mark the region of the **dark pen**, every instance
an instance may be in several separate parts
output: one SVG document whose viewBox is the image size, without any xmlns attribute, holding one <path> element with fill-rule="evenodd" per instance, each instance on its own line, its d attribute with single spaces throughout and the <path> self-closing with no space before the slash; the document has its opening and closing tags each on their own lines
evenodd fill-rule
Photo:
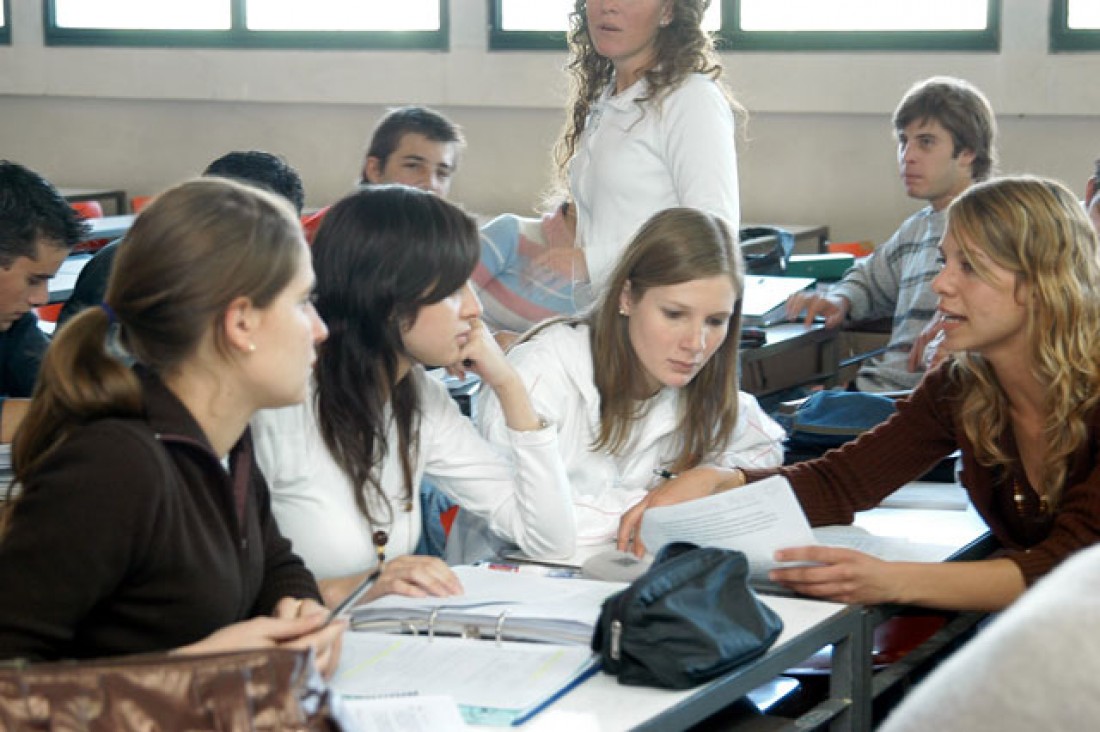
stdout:
<svg viewBox="0 0 1100 732">
<path fill-rule="evenodd" d="M 361 583 L 331 611 L 325 623 L 327 625 L 347 611 L 369 590 L 380 575 L 382 568 L 380 564 L 365 577 Z"/>
<path fill-rule="evenodd" d="M 677 474 L 671 472 L 666 469 L 662 468 L 658 468 L 653 470 L 653 474 L 665 480 L 671 480 L 676 478 Z"/>
</svg>

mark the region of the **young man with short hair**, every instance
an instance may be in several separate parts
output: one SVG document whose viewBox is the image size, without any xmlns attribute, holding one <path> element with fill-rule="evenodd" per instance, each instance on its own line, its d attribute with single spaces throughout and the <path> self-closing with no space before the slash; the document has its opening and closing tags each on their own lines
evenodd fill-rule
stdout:
<svg viewBox="0 0 1100 732">
<path fill-rule="evenodd" d="M 70 205 L 50 183 L 36 173 L 16 163 L 0 159 L 0 442 L 9 442 L 22 419 L 49 341 L 44 332 L 39 329 L 33 309 L 49 302 L 48 282 L 54 276 L 73 247 L 87 235 L 86 228 Z"/>
<path fill-rule="evenodd" d="M 802 312 L 807 326 L 818 316 L 825 317 L 825 327 L 836 328 L 845 322 L 893 317 L 893 325 L 886 353 L 863 364 L 853 386 L 862 391 L 888 391 L 912 389 L 924 374 L 923 347 L 936 335 L 935 318 L 938 299 L 929 286 L 939 270 L 939 242 L 945 230 L 947 206 L 973 183 L 988 178 L 994 166 L 996 125 L 992 108 L 982 92 L 964 80 L 947 77 L 934 77 L 917 84 L 907 92 L 894 113 L 900 175 L 908 196 L 929 202 L 927 206 L 908 218 L 889 240 L 856 265 L 826 293 L 797 294 L 788 301 L 788 317 L 797 320 Z"/>
<path fill-rule="evenodd" d="M 417 106 L 405 106 L 390 110 L 380 121 L 372 134 L 361 174 L 361 184 L 400 183 L 432 192 L 443 198 L 447 197 L 456 168 L 459 153 L 464 145 L 464 139 L 458 127 L 443 115 L 429 108 Z"/>
</svg>

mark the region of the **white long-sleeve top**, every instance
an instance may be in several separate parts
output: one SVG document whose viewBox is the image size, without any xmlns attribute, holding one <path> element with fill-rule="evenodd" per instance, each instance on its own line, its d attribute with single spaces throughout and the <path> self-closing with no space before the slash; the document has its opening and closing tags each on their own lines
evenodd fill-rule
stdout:
<svg viewBox="0 0 1100 732">
<path fill-rule="evenodd" d="M 592 108 L 569 168 L 570 189 L 577 209 L 577 242 L 583 247 L 594 292 L 601 288 L 621 253 L 641 225 L 656 212 L 675 206 L 690 206 L 725 218 L 735 233 L 740 225 L 739 194 L 734 115 L 718 84 L 703 74 L 692 74 L 660 101 L 635 102 L 647 92 L 648 84 L 644 78 L 619 94 L 613 94 L 614 79 Z"/>
<path fill-rule="evenodd" d="M 421 535 L 421 515 L 418 486 L 428 476 L 442 491 L 465 509 L 486 519 L 492 531 L 534 556 L 559 557 L 573 553 L 575 536 L 567 477 L 561 460 L 554 427 L 521 433 L 507 428 L 499 449 L 484 440 L 469 419 L 463 416 L 444 385 L 415 367 L 406 378 L 413 378 L 420 393 L 419 451 L 413 455 L 412 493 L 407 511 L 393 420 L 386 437 L 390 448 L 381 465 L 381 486 L 392 511 L 388 515 L 377 500 L 368 503 L 375 515 L 384 518 L 373 528 L 356 506 L 350 481 L 329 453 L 317 424 L 312 395 L 301 405 L 259 412 L 252 421 L 257 458 L 270 487 L 273 510 L 282 533 L 292 540 L 294 549 L 318 578 L 341 577 L 370 570 L 377 562 L 371 536 L 376 528 L 388 531 L 387 558 L 412 553 Z"/>
<path fill-rule="evenodd" d="M 595 385 L 588 326 L 559 324 L 547 328 L 534 339 L 511 349 L 508 356 L 527 386 L 536 410 L 558 429 L 558 445 L 569 476 L 575 510 L 578 544 L 596 544 L 608 541 L 615 535 L 621 515 L 660 481 L 652 471 L 670 467 L 682 447 L 678 433 L 680 389 L 666 388 L 653 397 L 644 416 L 636 423 L 630 445 L 620 456 L 590 450 L 600 428 L 600 397 Z M 708 456 L 702 462 L 729 467 L 769 467 L 781 465 L 783 430 L 763 412 L 753 396 L 739 392 L 738 420 L 730 442 L 717 454 Z M 499 403 L 493 394 L 482 394 L 478 407 L 478 422 L 483 433 L 495 444 L 507 445 L 507 433 Z"/>
</svg>

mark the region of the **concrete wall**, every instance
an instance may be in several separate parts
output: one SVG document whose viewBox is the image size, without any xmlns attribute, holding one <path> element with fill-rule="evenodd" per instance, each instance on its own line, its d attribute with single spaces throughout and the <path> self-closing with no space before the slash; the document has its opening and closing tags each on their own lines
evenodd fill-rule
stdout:
<svg viewBox="0 0 1100 732">
<path fill-rule="evenodd" d="M 150 194 L 197 171 L 229 149 L 256 148 L 282 153 L 303 174 L 309 206 L 321 206 L 340 196 L 356 177 L 367 134 L 389 105 L 413 102 L 435 106 L 463 126 L 469 141 L 452 196 L 477 213 L 531 212 L 551 181 L 550 149 L 564 118 L 564 52 L 487 52 L 487 1 L 453 0 L 450 52 L 236 51 L 206 49 L 45 48 L 40 1 L 12 0 L 13 45 L 0 48 L 0 155 L 35 167 L 61 186 L 118 186 L 134 194 Z M 1048 54 L 1047 47 L 1048 0 L 1004 0 L 1001 52 L 994 54 L 835 53 L 725 54 L 729 83 L 752 114 L 740 161 L 744 220 L 831 224 L 834 239 L 883 239 L 919 204 L 905 198 L 896 177 L 889 117 L 900 95 L 915 81 L 935 73 L 966 77 L 985 90 L 1000 115 L 1002 171 L 1053 175 L 1080 189 L 1100 148 L 1100 54 Z"/>
</svg>

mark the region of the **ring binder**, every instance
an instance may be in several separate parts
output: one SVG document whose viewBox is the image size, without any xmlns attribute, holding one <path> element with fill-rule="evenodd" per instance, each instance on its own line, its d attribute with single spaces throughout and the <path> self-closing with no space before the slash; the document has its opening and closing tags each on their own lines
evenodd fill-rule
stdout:
<svg viewBox="0 0 1100 732">
<path fill-rule="evenodd" d="M 502 610 L 497 619 L 494 636 L 496 645 L 500 647 L 502 640 L 504 624 L 509 612 L 510 611 L 506 608 Z"/>
<path fill-rule="evenodd" d="M 440 606 L 436 606 L 431 612 L 428 618 L 427 623 L 428 639 L 430 641 L 434 640 L 436 625 L 436 621 L 441 608 Z"/>
</svg>

